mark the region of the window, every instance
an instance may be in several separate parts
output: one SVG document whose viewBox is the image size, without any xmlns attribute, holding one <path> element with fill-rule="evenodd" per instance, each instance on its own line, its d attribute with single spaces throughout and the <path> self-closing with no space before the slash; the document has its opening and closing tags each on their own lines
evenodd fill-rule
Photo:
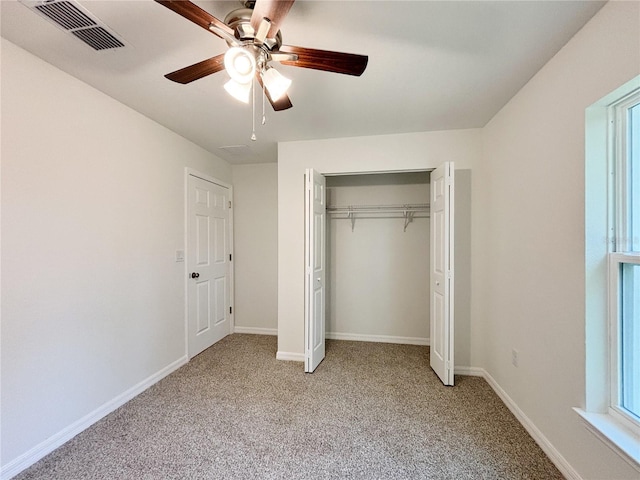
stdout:
<svg viewBox="0 0 640 480">
<path fill-rule="evenodd" d="M 611 363 L 610 380 L 611 386 L 610 407 L 625 420 L 640 427 L 640 92 L 636 92 L 610 107 L 610 123 L 612 127 L 612 157 L 610 164 L 614 179 L 610 201 L 614 209 L 611 229 L 615 235 L 612 244 L 612 251 L 609 255 L 609 320 Z"/>
<path fill-rule="evenodd" d="M 621 287 L 619 291 L 621 300 L 620 325 L 621 335 L 620 348 L 620 357 L 621 361 L 620 370 L 621 374 L 620 389 L 620 407 L 636 421 L 640 419 L 640 281 L 640 264 L 622 263 L 620 267 L 621 273 Z"/>
<path fill-rule="evenodd" d="M 586 391 L 584 408 L 575 408 L 590 430 L 637 469 L 640 470 L 640 75 L 586 109 L 585 207 L 585 237 Z"/>
</svg>

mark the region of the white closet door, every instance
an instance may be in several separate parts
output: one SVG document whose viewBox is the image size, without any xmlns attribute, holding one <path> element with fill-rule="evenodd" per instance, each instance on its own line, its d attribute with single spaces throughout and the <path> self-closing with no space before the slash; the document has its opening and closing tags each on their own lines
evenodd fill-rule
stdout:
<svg viewBox="0 0 640 480">
<path fill-rule="evenodd" d="M 325 357 L 325 250 L 326 184 L 324 176 L 311 169 L 306 169 L 305 210 L 305 368 L 305 372 L 312 373 Z"/>
<path fill-rule="evenodd" d="M 430 365 L 444 385 L 454 385 L 454 312 L 453 303 L 454 295 L 453 278 L 454 250 L 453 246 L 454 234 L 454 167 L 453 162 L 447 162 L 431 172 L 430 236 L 430 292 L 431 297 L 430 328 Z"/>
</svg>

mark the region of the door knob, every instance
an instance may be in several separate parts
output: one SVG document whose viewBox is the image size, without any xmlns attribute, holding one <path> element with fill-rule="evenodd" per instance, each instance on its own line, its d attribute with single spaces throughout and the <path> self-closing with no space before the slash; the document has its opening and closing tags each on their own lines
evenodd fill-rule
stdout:
<svg viewBox="0 0 640 480">
<path fill-rule="evenodd" d="M 198 274 L 200 273 L 194 272 L 191 274 L 191 278 L 199 278 L 200 275 Z"/>
</svg>

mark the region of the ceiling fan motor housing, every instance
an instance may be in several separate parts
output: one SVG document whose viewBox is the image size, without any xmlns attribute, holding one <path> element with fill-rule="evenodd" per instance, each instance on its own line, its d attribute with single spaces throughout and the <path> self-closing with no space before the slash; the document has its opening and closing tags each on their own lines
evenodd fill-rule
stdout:
<svg viewBox="0 0 640 480">
<path fill-rule="evenodd" d="M 225 69 L 229 65 L 233 65 L 240 74 L 253 70 L 254 76 L 261 85 L 268 80 L 273 86 L 266 86 L 267 96 L 275 111 L 285 110 L 292 107 L 291 101 L 285 93 L 276 99 L 269 96 L 271 90 L 278 91 L 277 82 L 282 83 L 283 78 L 272 78 L 277 77 L 275 69 L 270 73 L 268 63 L 272 61 L 285 65 L 356 76 L 360 76 L 366 68 L 368 61 L 368 56 L 322 50 L 282 44 L 282 36 L 279 29 L 295 0 L 239 0 L 243 8 L 235 9 L 226 16 L 224 22 L 204 10 L 189 0 L 154 0 L 158 3 L 226 41 L 230 48 L 228 52 L 180 69 L 164 76 L 170 80 L 182 84 L 186 84 Z M 235 58 L 229 51 L 242 52 Z"/>
</svg>

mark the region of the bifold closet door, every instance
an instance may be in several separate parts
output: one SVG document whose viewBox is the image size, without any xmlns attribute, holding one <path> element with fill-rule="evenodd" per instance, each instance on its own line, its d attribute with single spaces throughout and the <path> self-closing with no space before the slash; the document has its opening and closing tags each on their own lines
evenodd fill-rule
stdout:
<svg viewBox="0 0 640 480">
<path fill-rule="evenodd" d="M 431 172 L 430 217 L 431 224 L 430 253 L 430 361 L 431 367 L 445 385 L 454 385 L 454 313 L 453 300 L 454 296 L 453 277 L 454 251 L 453 247 L 454 233 L 454 169 L 453 162 L 447 162 Z"/>
<path fill-rule="evenodd" d="M 326 237 L 325 233 L 326 221 L 326 186 L 325 177 L 312 169 L 307 169 L 305 177 L 305 316 L 305 372 L 312 373 L 325 357 L 325 293 Z"/>
</svg>

